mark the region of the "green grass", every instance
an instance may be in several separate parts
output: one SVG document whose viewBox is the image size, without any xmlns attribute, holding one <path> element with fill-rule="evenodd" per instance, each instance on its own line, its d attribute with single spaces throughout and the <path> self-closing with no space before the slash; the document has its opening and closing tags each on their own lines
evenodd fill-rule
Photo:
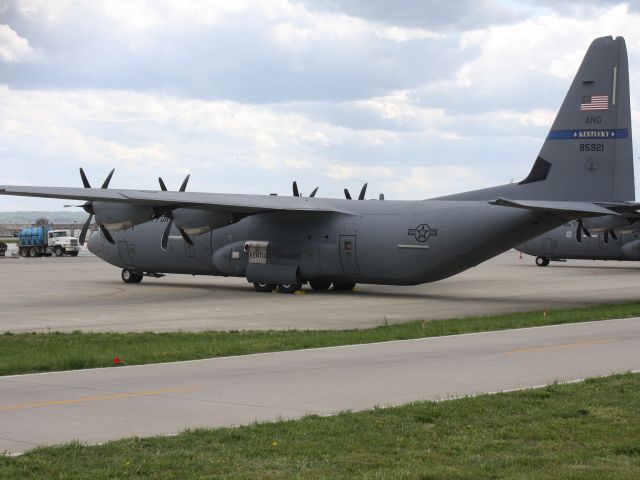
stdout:
<svg viewBox="0 0 640 480">
<path fill-rule="evenodd" d="M 325 417 L 310 416 L 301 420 L 261 424 L 237 428 L 188 431 L 178 436 L 130 439 L 89 447 L 75 443 L 59 447 L 41 448 L 17 458 L 0 457 L 0 479 L 178 479 L 182 480 L 212 478 L 269 479 L 283 478 L 444 479 L 508 478 L 513 479 L 639 479 L 640 472 L 640 375 L 625 374 L 568 385 L 553 385 L 542 389 L 466 398 L 445 402 L 421 402 L 399 407 Z"/>
<path fill-rule="evenodd" d="M 428 337 L 586 321 L 640 316 L 640 302 L 626 304 L 597 306 L 577 309 L 549 311 L 545 313 L 541 311 L 468 318 L 433 321 L 419 321 L 396 325 L 385 325 L 370 329 L 330 331 L 264 331 L 143 333 L 33 333 L 0 335 L 0 375 L 111 366 L 114 357 L 118 357 L 130 365 L 288 350 Z"/>
</svg>

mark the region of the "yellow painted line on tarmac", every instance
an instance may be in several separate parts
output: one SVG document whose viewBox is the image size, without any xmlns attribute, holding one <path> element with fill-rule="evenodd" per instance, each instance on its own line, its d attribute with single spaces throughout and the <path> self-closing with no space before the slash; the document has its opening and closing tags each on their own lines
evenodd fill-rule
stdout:
<svg viewBox="0 0 640 480">
<path fill-rule="evenodd" d="M 551 345 L 522 349 L 515 350 L 504 352 L 504 354 L 509 355 L 520 353 L 536 352 L 560 349 L 568 349 L 577 348 L 610 343 L 618 340 L 618 338 L 610 337 L 612 338 L 599 339 L 593 340 L 574 343 L 570 343 Z"/>
<path fill-rule="evenodd" d="M 22 410 L 26 409 L 62 405 L 68 405 L 98 401 L 114 400 L 130 398 L 134 398 L 159 395 L 170 393 L 186 393 L 190 392 L 201 391 L 203 387 L 191 386 L 192 387 L 169 388 L 165 389 L 141 391 L 136 392 L 101 395 L 71 399 L 21 404 L 13 405 L 0 406 L 0 411 Z"/>
</svg>

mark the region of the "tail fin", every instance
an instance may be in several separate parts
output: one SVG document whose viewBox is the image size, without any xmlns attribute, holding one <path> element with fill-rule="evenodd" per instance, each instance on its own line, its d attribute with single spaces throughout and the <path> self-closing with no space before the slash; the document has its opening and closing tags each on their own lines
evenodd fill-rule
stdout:
<svg viewBox="0 0 640 480">
<path fill-rule="evenodd" d="M 592 42 L 572 83 L 543 146 L 528 176 L 519 183 L 451 196 L 460 199 L 487 199 L 499 197 L 526 200 L 592 201 L 629 201 L 635 199 L 630 107 L 628 62 L 625 42 L 622 37 L 613 38 L 609 36 L 598 38 Z"/>
</svg>

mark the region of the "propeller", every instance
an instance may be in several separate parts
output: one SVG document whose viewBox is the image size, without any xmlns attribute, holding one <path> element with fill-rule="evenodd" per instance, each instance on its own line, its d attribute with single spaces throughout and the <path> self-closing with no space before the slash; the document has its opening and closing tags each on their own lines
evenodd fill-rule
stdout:
<svg viewBox="0 0 640 480">
<path fill-rule="evenodd" d="M 93 207 L 93 201 L 86 201 L 81 207 L 90 215 L 82 228 L 79 240 L 80 245 L 84 245 L 87 233 L 94 215 L 95 215 Z M 112 244 L 115 243 L 111 235 L 105 227 L 99 224 L 99 228 L 107 241 Z M 84 188 L 91 189 L 91 186 L 83 169 L 81 167 L 79 171 Z M 116 169 L 112 169 L 101 186 L 101 189 L 107 189 L 115 170 Z"/>
<path fill-rule="evenodd" d="M 359 200 L 364 200 L 365 198 L 366 190 L 368 185 L 369 184 L 365 183 L 362 188 L 359 194 L 358 199 Z M 346 187 L 344 190 L 345 198 L 348 200 L 352 200 L 352 198 L 348 189 Z"/>
<path fill-rule="evenodd" d="M 300 197 L 302 196 L 299 191 L 298 186 L 296 181 L 293 181 L 292 187 L 293 191 L 293 196 L 296 197 Z M 309 196 L 310 197 L 314 197 L 318 190 L 318 187 L 316 187 L 311 193 Z"/>
<path fill-rule="evenodd" d="M 608 244 L 609 238 L 609 236 L 615 240 L 617 240 L 617 235 L 613 229 L 607 229 L 604 233 L 604 235 L 603 240 L 605 244 Z"/>
<path fill-rule="evenodd" d="M 161 247 L 163 251 L 167 251 L 168 242 L 170 231 L 172 227 L 174 219 L 171 210 L 168 210 L 164 212 L 163 216 L 169 220 L 166 226 L 161 239 Z M 178 227 L 178 229 L 185 242 L 193 246 L 193 241 L 189 236 L 182 228 Z M 188 174 L 183 181 L 179 189 L 180 192 L 185 192 L 188 182 L 190 178 L 190 174 Z M 167 191 L 167 188 L 162 178 L 160 176 L 158 179 L 160 187 L 162 191 Z"/>
<path fill-rule="evenodd" d="M 589 231 L 583 224 L 583 219 L 581 218 L 577 220 L 576 235 L 576 241 L 581 244 L 582 238 L 582 234 L 586 235 L 587 237 L 591 237 L 591 233 Z"/>
</svg>

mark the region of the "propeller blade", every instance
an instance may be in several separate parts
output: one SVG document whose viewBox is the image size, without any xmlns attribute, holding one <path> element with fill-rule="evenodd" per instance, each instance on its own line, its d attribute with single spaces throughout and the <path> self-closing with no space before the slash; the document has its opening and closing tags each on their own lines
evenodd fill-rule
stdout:
<svg viewBox="0 0 640 480">
<path fill-rule="evenodd" d="M 349 200 L 352 200 L 352 198 L 348 190 L 348 189 L 345 188 L 344 190 L 345 198 Z"/>
<path fill-rule="evenodd" d="M 311 197 L 315 197 L 316 194 L 318 190 L 318 187 L 316 187 L 311 193 L 309 196 Z"/>
<path fill-rule="evenodd" d="M 80 245 L 84 245 L 87 233 L 88 230 L 93 216 L 93 214 L 90 214 L 87 220 L 83 226 L 81 232 L 79 239 L 79 241 Z"/>
<path fill-rule="evenodd" d="M 605 230 L 603 238 L 604 244 L 608 244 L 609 238 L 609 230 Z"/>
<path fill-rule="evenodd" d="M 161 247 L 163 251 L 166 251 L 167 249 L 168 244 L 168 240 L 173 223 L 173 219 L 171 218 L 170 218 L 168 223 L 163 232 L 163 234 L 161 240 Z"/>
<path fill-rule="evenodd" d="M 162 178 L 160 177 L 158 177 L 159 184 L 162 191 L 167 191 L 167 188 Z"/>
<path fill-rule="evenodd" d="M 115 169 L 116 168 L 112 169 L 103 183 L 101 187 L 101 189 L 107 189 L 115 170 Z"/>
<path fill-rule="evenodd" d="M 99 227 L 102 233 L 107 241 L 112 244 L 115 244 L 115 242 L 112 237 L 111 235 L 106 228 L 102 225 L 99 226 Z"/>
<path fill-rule="evenodd" d="M 616 235 L 615 230 L 611 229 L 610 228 L 610 233 L 611 237 L 615 240 L 617 240 L 617 233 Z"/>
<path fill-rule="evenodd" d="M 193 242 L 189 236 L 182 228 L 178 228 L 179 231 L 185 242 L 189 244 L 189 245 L 193 245 Z"/>
<path fill-rule="evenodd" d="M 589 231 L 586 227 L 582 226 L 582 229 L 584 233 L 587 237 L 591 238 L 592 235 L 591 235 Z"/>
<path fill-rule="evenodd" d="M 299 197 L 300 195 L 297 183 L 296 181 L 293 181 L 292 186 L 293 196 L 295 197 Z"/>
<path fill-rule="evenodd" d="M 582 221 L 580 218 L 577 223 L 576 232 L 576 241 L 579 243 L 581 243 L 582 239 Z"/>
<path fill-rule="evenodd" d="M 358 200 L 364 200 L 365 198 L 365 197 L 367 186 L 369 184 L 365 183 L 362 188 L 359 195 Z"/>
<path fill-rule="evenodd" d="M 190 174 L 188 174 L 183 181 L 181 185 L 179 190 L 180 192 L 184 192 L 186 189 L 190 176 Z"/>
<path fill-rule="evenodd" d="M 80 174 L 84 188 L 91 188 L 90 184 L 87 178 L 83 169 L 84 168 L 79 168 Z"/>
</svg>

